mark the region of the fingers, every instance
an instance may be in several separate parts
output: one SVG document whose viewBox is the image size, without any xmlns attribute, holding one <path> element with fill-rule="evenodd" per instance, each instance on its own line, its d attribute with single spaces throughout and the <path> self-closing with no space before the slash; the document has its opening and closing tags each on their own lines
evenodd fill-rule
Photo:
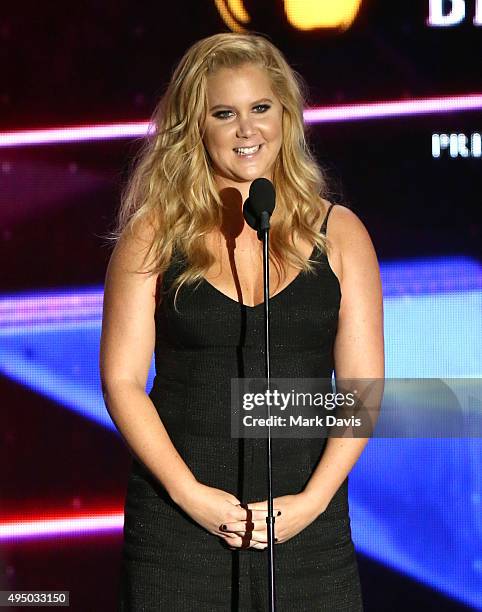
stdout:
<svg viewBox="0 0 482 612">
<path fill-rule="evenodd" d="M 249 533 L 258 532 L 266 532 L 267 529 L 266 516 L 259 516 L 256 521 L 254 517 L 244 520 L 231 521 L 223 524 L 218 528 L 224 532 L 236 532 L 234 533 L 243 532 L 251 532 Z"/>
<path fill-rule="evenodd" d="M 232 550 L 237 550 L 242 549 L 253 548 L 261 550 L 267 548 L 267 542 L 263 542 L 252 538 L 246 538 L 233 534 L 227 535 L 221 534 L 222 538 L 228 547 Z"/>
<path fill-rule="evenodd" d="M 248 504 L 244 504 L 240 503 L 228 511 L 226 518 L 226 522 L 219 526 L 219 533 L 215 534 L 220 536 L 231 550 L 251 548 L 262 550 L 267 549 L 267 524 L 266 520 L 268 515 L 267 507 L 257 509 L 248 507 Z M 277 508 L 273 508 L 273 513 L 275 517 L 281 515 L 281 511 Z"/>
<path fill-rule="evenodd" d="M 221 534 L 222 538 L 230 550 L 236 550 L 249 548 L 253 548 L 259 550 L 264 550 L 268 548 L 268 544 L 267 541 L 259 541 L 251 537 L 250 541 L 233 534 L 229 535 L 225 535 Z M 275 537 L 275 544 L 277 541 Z"/>
<path fill-rule="evenodd" d="M 246 504 L 239 504 L 239 511 L 234 518 L 234 520 L 246 521 L 247 520 L 253 521 L 258 520 L 265 520 L 268 515 L 268 509 L 255 509 L 251 508 Z M 278 508 L 273 508 L 273 514 L 275 517 L 281 515 L 281 510 Z"/>
<path fill-rule="evenodd" d="M 251 548 L 254 548 L 260 550 L 265 550 L 268 546 L 268 544 L 266 543 L 262 543 L 256 542 L 251 545 Z"/>
<path fill-rule="evenodd" d="M 229 523 L 221 525 L 219 530 L 225 533 L 233 533 L 241 537 L 245 536 L 260 541 L 266 541 L 266 536 L 267 530 L 266 523 L 261 521 L 251 522 L 238 521 L 240 522 Z"/>
<path fill-rule="evenodd" d="M 243 532 L 247 531 L 251 532 L 255 531 L 260 531 L 266 528 L 266 523 L 259 521 L 254 522 L 250 521 L 237 521 L 223 524 L 220 529 L 224 532 L 237 532 L 241 531 Z"/>
<path fill-rule="evenodd" d="M 267 543 L 267 537 L 265 533 L 261 532 L 243 532 L 232 532 L 231 535 L 239 538 L 245 542 L 248 547 L 251 542 L 255 541 L 263 544 Z"/>
<path fill-rule="evenodd" d="M 245 547 L 249 547 L 253 541 L 263 545 L 267 545 L 268 539 L 268 534 L 266 525 L 261 522 L 257 524 L 248 524 L 241 522 L 237 523 L 227 524 L 220 525 L 220 533 L 216 534 L 224 537 L 226 541 L 237 541 L 238 543 L 241 541 L 245 543 Z M 275 542 L 277 542 L 279 538 L 275 537 Z"/>
</svg>

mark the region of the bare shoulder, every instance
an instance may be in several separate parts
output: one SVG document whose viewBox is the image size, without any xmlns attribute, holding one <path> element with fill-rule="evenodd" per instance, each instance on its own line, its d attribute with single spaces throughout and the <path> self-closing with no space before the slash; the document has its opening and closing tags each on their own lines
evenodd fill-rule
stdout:
<svg viewBox="0 0 482 612">
<path fill-rule="evenodd" d="M 365 243 L 365 247 L 369 242 L 371 245 L 371 239 L 365 226 L 358 216 L 352 210 L 345 206 L 340 204 L 335 204 L 332 209 L 329 218 L 329 230 L 330 238 L 335 241 L 341 246 L 346 246 L 354 242 L 358 242 Z M 359 246 L 363 246 L 361 243 Z"/>
<path fill-rule="evenodd" d="M 144 259 L 155 235 L 155 228 L 154 224 L 150 218 L 144 217 L 135 223 L 135 225 L 126 227 L 116 244 L 112 254 L 111 260 L 115 259 L 116 263 L 120 264 L 125 270 L 138 271 L 142 269 Z"/>
<path fill-rule="evenodd" d="M 101 345 L 101 375 L 104 381 L 126 378 L 134 379 L 141 385 L 145 385 L 154 346 L 155 334 L 154 314 L 156 305 L 157 274 L 146 272 L 146 263 L 145 256 L 152 239 L 154 230 L 150 221 L 144 220 L 135 225 L 134 232 L 127 228 L 119 239 L 112 253 L 105 276 Z"/>
<path fill-rule="evenodd" d="M 327 235 L 332 251 L 332 257 L 338 264 L 338 271 L 337 275 L 340 281 L 351 271 L 356 271 L 360 268 L 372 270 L 372 272 L 378 273 L 378 262 L 372 240 L 366 227 L 357 215 L 350 208 L 336 203 L 331 210 L 327 226 Z"/>
<path fill-rule="evenodd" d="M 328 225 L 328 239 L 332 241 L 340 262 L 340 275 L 341 299 L 336 340 L 334 351 L 336 377 L 341 378 L 381 378 L 384 374 L 383 305 L 383 299 L 379 265 L 373 244 L 365 225 L 353 211 L 342 205 L 335 205 L 331 212 Z"/>
<path fill-rule="evenodd" d="M 123 306 L 130 305 L 134 308 L 142 305 L 142 310 L 137 311 L 139 316 L 144 313 L 149 312 L 155 308 L 156 290 L 158 281 L 157 274 L 148 272 L 148 267 L 152 266 L 152 261 L 146 259 L 151 244 L 154 237 L 155 228 L 150 219 L 142 218 L 133 227 L 127 226 L 117 242 L 111 256 L 106 273 L 104 296 L 107 307 L 114 303 Z"/>
</svg>

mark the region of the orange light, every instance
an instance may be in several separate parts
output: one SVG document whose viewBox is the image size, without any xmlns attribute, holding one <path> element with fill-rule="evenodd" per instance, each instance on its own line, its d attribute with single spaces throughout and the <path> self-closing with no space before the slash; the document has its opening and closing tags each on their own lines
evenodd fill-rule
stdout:
<svg viewBox="0 0 482 612">
<path fill-rule="evenodd" d="M 344 30 L 348 29 L 353 22 L 360 8 L 361 0 L 284 0 L 285 13 L 290 24 L 297 29 L 302 30 L 310 30 L 322 28 L 338 28 Z"/>
<path fill-rule="evenodd" d="M 216 6 L 225 24 L 233 31 L 243 32 L 246 31 L 242 24 L 248 24 L 251 18 L 245 8 L 242 0 L 214 0 Z"/>
<path fill-rule="evenodd" d="M 294 28 L 305 31 L 317 29 L 338 29 L 343 31 L 349 28 L 355 19 L 361 4 L 361 0 L 284 0 L 284 9 L 288 21 Z M 246 31 L 245 25 L 250 22 L 251 18 L 244 5 L 243 0 L 213 0 L 225 24 L 233 31 L 242 32 Z"/>
</svg>

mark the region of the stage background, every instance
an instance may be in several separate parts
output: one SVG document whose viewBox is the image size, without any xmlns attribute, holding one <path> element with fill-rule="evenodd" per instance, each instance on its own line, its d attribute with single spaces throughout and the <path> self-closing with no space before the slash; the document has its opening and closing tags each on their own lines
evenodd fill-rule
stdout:
<svg viewBox="0 0 482 612">
<path fill-rule="evenodd" d="M 322 113 L 309 125 L 309 139 L 331 183 L 331 200 L 350 206 L 366 224 L 380 258 L 384 293 L 387 377 L 479 378 L 481 374 L 481 326 L 482 282 L 480 217 L 482 102 L 480 74 L 482 15 L 476 15 L 476 2 L 340 2 L 330 9 L 329 2 L 180 0 L 176 2 L 33 3 L 7 4 L 0 10 L 0 207 L 2 279 L 0 301 L 0 389 L 3 419 L 1 431 L 0 590 L 69 590 L 72 610 L 115 610 L 126 482 L 131 459 L 103 405 L 98 372 L 103 280 L 110 252 L 102 237 L 111 228 L 121 189 L 146 125 L 125 126 L 131 122 L 146 122 L 169 79 L 173 67 L 190 43 L 213 33 L 246 27 L 269 35 L 309 84 L 311 108 L 331 109 L 332 119 Z M 352 528 L 360 565 L 366 610 L 482 610 L 482 441 L 475 439 L 371 440 L 351 476 L 350 489 Z M 100 136 L 98 126 L 107 126 L 107 136 Z M 65 126 L 78 129 L 48 132 Z M 383 106 L 379 102 L 410 103 Z"/>
</svg>

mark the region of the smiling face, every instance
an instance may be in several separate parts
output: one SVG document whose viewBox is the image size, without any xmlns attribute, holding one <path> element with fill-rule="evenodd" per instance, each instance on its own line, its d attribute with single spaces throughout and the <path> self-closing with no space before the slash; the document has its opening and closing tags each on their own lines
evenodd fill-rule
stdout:
<svg viewBox="0 0 482 612">
<path fill-rule="evenodd" d="M 252 181 L 257 178 L 264 177 L 272 180 L 273 168 L 282 144 L 282 106 L 272 90 L 270 80 L 265 70 L 253 64 L 245 64 L 235 68 L 221 68 L 207 78 L 208 113 L 206 119 L 203 141 L 213 165 L 215 179 L 219 187 L 237 187 L 245 197 Z"/>
</svg>

